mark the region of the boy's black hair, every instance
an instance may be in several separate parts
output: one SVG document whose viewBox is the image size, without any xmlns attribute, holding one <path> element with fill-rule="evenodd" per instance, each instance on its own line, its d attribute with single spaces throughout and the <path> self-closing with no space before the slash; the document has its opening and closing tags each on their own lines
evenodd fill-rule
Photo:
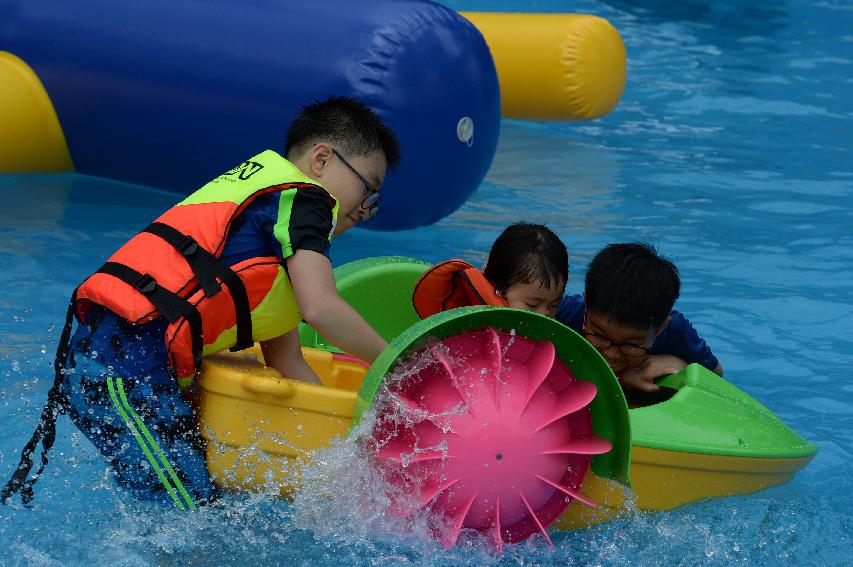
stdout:
<svg viewBox="0 0 853 567">
<path fill-rule="evenodd" d="M 391 129 L 386 126 L 375 112 L 362 103 L 352 98 L 340 96 L 333 96 L 301 107 L 287 131 L 285 143 L 285 155 L 305 151 L 310 146 L 320 141 L 328 141 L 334 143 L 338 150 L 347 156 L 358 155 L 365 156 L 379 149 L 384 153 L 389 171 L 394 171 L 400 162 L 401 154 L 399 143 Z"/>
<path fill-rule="evenodd" d="M 585 282 L 585 302 L 587 309 L 601 314 L 614 323 L 635 329 L 657 328 L 669 315 L 680 291 L 680 281 L 678 269 L 673 262 L 660 256 L 654 247 L 643 242 L 608 244 L 597 254 L 589 265 Z"/>
<path fill-rule="evenodd" d="M 568 253 L 565 245 L 554 232 L 543 225 L 520 222 L 508 226 L 495 241 L 491 249 L 484 272 L 486 279 L 499 291 L 504 293 L 514 285 L 535 282 L 539 282 L 551 288 L 566 284 L 568 277 Z"/>
</svg>

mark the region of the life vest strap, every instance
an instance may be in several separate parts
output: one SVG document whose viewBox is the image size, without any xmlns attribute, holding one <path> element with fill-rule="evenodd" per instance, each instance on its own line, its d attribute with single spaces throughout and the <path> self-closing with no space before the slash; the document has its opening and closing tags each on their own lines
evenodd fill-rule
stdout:
<svg viewBox="0 0 853 567">
<path fill-rule="evenodd" d="M 218 278 L 229 288 L 234 304 L 236 320 L 237 342 L 230 350 L 237 351 L 251 347 L 254 343 L 252 332 L 251 312 L 249 300 L 245 286 L 236 273 L 203 247 L 192 237 L 181 232 L 168 224 L 157 222 L 153 222 L 143 230 L 159 237 L 171 245 L 185 257 L 206 296 L 209 297 L 221 291 L 221 287 L 217 279 Z"/>
<path fill-rule="evenodd" d="M 194 238 L 181 232 L 170 225 L 158 222 L 153 222 L 142 231 L 156 235 L 168 243 L 177 251 L 185 257 L 187 262 L 190 266 L 206 296 L 210 297 L 220 291 L 221 287 L 216 278 L 217 274 L 210 268 L 209 256 L 215 263 L 219 262 L 203 248 L 198 243 Z"/>
<path fill-rule="evenodd" d="M 19 463 L 13 475 L 0 492 L 0 502 L 6 505 L 8 498 L 20 491 L 22 502 L 26 505 L 33 500 L 33 487 L 43 472 L 48 463 L 48 453 L 54 444 L 56 429 L 56 420 L 59 415 L 66 412 L 68 406 L 67 395 L 63 387 L 63 378 L 67 362 L 74 317 L 74 311 L 77 298 L 76 288 L 70 300 L 65 323 L 58 345 L 54 363 L 55 373 L 54 382 L 50 390 L 38 424 L 31 438 L 23 449 Z M 40 441 L 43 446 L 40 465 L 33 477 L 27 478 L 33 466 L 33 456 Z"/>
<path fill-rule="evenodd" d="M 192 347 L 197 369 L 200 369 L 203 345 L 202 326 L 202 319 L 196 307 L 186 299 L 162 286 L 149 274 L 143 274 L 125 265 L 114 262 L 107 262 L 97 271 L 116 277 L 133 287 L 147 298 L 161 314 L 165 318 L 172 324 L 183 316 L 190 324 Z"/>
</svg>

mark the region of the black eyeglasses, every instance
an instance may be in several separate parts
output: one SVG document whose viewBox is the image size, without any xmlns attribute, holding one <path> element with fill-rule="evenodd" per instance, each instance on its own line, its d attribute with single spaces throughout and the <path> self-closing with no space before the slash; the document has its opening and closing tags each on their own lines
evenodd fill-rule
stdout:
<svg viewBox="0 0 853 567">
<path fill-rule="evenodd" d="M 584 330 L 584 336 L 590 344 L 600 350 L 606 349 L 612 346 L 617 348 L 623 356 L 631 358 L 637 358 L 645 356 L 650 352 L 650 347 L 645 347 L 631 343 L 617 343 L 610 340 L 597 334 Z"/>
<path fill-rule="evenodd" d="M 651 347 L 646 347 L 633 343 L 618 343 L 614 342 L 609 339 L 598 334 L 587 331 L 585 323 L 586 315 L 585 313 L 582 328 L 583 334 L 589 343 L 597 349 L 602 350 L 612 347 L 616 347 L 619 352 L 624 356 L 630 358 L 639 358 L 649 354 Z"/>
<path fill-rule="evenodd" d="M 332 151 L 341 161 L 363 184 L 368 196 L 362 201 L 361 206 L 366 212 L 362 220 L 368 220 L 374 216 L 378 212 L 379 206 L 380 190 L 376 189 L 336 150 L 332 147 Z"/>
</svg>

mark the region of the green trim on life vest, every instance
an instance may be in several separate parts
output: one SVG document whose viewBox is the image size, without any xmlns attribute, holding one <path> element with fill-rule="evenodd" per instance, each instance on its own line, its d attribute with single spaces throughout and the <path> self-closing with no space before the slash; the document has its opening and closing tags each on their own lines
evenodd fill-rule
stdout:
<svg viewBox="0 0 853 567">
<path fill-rule="evenodd" d="M 274 235 L 277 241 L 281 243 L 283 256 L 285 259 L 289 257 L 294 253 L 290 235 L 290 223 L 293 204 L 297 194 L 295 191 L 282 191 L 280 197 L 277 221 L 274 227 Z M 331 243 L 336 224 L 339 207 L 337 200 L 333 198 L 335 203 L 332 210 L 332 224 L 327 239 Z"/>
<path fill-rule="evenodd" d="M 266 150 L 216 178 L 211 181 L 182 201 L 177 206 L 218 202 L 231 202 L 239 206 L 254 193 L 265 188 L 282 184 L 284 179 L 288 183 L 305 183 L 321 186 L 317 181 L 311 179 L 304 174 L 293 164 L 272 150 Z"/>
<path fill-rule="evenodd" d="M 285 259 L 293 255 L 292 243 L 290 237 L 290 218 L 292 210 L 293 202 L 296 193 L 292 191 L 282 192 L 280 196 L 277 221 L 274 227 L 274 237 L 282 245 L 282 254 Z"/>
</svg>

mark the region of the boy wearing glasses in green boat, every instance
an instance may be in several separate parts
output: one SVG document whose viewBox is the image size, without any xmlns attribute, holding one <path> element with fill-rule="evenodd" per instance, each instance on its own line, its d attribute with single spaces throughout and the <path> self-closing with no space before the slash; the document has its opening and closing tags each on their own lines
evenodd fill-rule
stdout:
<svg viewBox="0 0 853 567">
<path fill-rule="evenodd" d="M 590 264 L 585 278 L 585 293 L 564 297 L 557 310 L 556 319 L 585 336 L 602 354 L 625 387 L 650 392 L 660 389 L 653 381 L 658 377 L 678 372 L 691 363 L 698 363 L 720 375 L 722 367 L 705 342 L 681 313 L 671 310 L 680 292 L 680 280 L 677 267 L 670 261 L 658 255 L 654 248 L 644 243 L 609 244 L 597 254 Z"/>
<path fill-rule="evenodd" d="M 568 258 L 566 247 L 554 233 L 540 224 L 517 223 L 506 228 L 493 244 L 482 272 L 463 260 L 451 260 L 438 264 L 427 271 L 415 287 L 413 300 L 416 311 L 423 318 L 454 307 L 482 304 L 505 306 L 532 311 L 554 318 L 582 335 L 601 352 L 625 388 L 653 392 L 660 388 L 653 381 L 659 377 L 678 372 L 691 363 L 698 363 L 722 376 L 722 368 L 708 346 L 682 314 L 672 309 L 681 289 L 677 266 L 658 255 L 652 247 L 642 243 L 610 244 L 598 253 L 591 263 L 586 276 L 584 294 L 562 296 L 568 277 Z"/>
</svg>

